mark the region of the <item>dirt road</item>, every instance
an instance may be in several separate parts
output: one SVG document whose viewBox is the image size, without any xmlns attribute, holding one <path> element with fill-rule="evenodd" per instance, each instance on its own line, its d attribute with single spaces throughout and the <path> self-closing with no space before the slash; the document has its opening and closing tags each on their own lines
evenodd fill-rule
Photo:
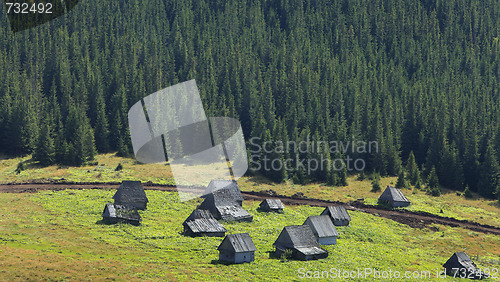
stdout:
<svg viewBox="0 0 500 282">
<path fill-rule="evenodd" d="M 260 201 L 266 198 L 279 198 L 286 205 L 306 205 L 324 207 L 331 205 L 341 205 L 350 210 L 355 210 L 390 219 L 410 226 L 414 228 L 429 228 L 436 231 L 437 227 L 431 226 L 434 224 L 465 228 L 473 231 L 498 235 L 500 235 L 500 228 L 493 226 L 480 224 L 476 222 L 464 220 L 458 220 L 454 218 L 444 217 L 424 212 L 419 212 L 404 210 L 388 210 L 378 206 L 366 205 L 361 202 L 352 202 L 348 203 L 342 202 L 317 199 L 292 197 L 262 192 L 255 192 L 242 192 L 245 199 L 248 200 Z M 40 190 L 54 190 L 56 191 L 68 189 L 102 189 L 106 188 L 117 189 L 121 183 L 50 183 L 49 181 L 46 183 L 30 183 L 8 184 L 0 184 L 0 193 L 35 193 Z M 144 183 L 145 190 L 177 191 L 175 187 L 150 183 Z"/>
</svg>

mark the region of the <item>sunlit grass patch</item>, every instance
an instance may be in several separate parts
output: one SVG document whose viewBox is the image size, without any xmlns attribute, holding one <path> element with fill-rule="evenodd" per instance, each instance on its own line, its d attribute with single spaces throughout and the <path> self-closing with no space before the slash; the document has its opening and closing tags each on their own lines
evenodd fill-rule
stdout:
<svg viewBox="0 0 500 282">
<path fill-rule="evenodd" d="M 182 222 L 201 201 L 200 199 L 180 203 L 177 193 L 154 191 L 147 191 L 149 202 L 147 211 L 140 211 L 143 221 L 141 227 L 124 224 L 106 225 L 101 223 L 101 214 L 105 203 L 111 201 L 115 190 L 67 190 L 58 192 L 46 191 L 35 194 L 2 194 L 0 201 L 0 238 L 0 263 L 6 277 L 39 277 L 46 279 L 88 278 L 103 279 L 118 277 L 132 279 L 200 280 L 225 281 L 270 280 L 289 280 L 298 279 L 298 269 L 317 270 L 371 268 L 382 270 L 417 271 L 430 270 L 434 273 L 453 252 L 466 249 L 470 254 L 488 258 L 496 257 L 500 248 L 500 238 L 457 228 L 438 226 L 439 231 L 413 229 L 405 225 L 383 218 L 360 212 L 350 212 L 352 219 L 350 227 L 337 227 L 340 234 L 337 245 L 324 247 L 331 253 L 327 259 L 307 262 L 293 260 L 284 262 L 272 256 L 274 242 L 284 226 L 302 224 L 308 216 L 319 214 L 323 208 L 306 206 L 287 206 L 283 214 L 257 212 L 258 202 L 244 201 L 244 207 L 255 217 L 252 223 L 223 223 L 230 233 L 249 232 L 256 246 L 255 262 L 241 265 L 219 265 L 217 247 L 223 238 L 190 238 L 182 235 Z M 27 270 L 23 265 L 23 261 L 40 260 L 39 266 Z M 93 273 L 75 271 L 71 265 L 92 269 Z M 18 259 L 9 258 L 15 252 Z"/>
</svg>

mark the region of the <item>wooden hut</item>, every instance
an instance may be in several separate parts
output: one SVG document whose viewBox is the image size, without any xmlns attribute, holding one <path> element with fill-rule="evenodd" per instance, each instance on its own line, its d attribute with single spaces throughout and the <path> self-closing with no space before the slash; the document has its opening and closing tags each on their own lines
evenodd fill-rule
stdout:
<svg viewBox="0 0 500 282">
<path fill-rule="evenodd" d="M 200 209 L 209 210 L 216 219 L 231 221 L 247 221 L 249 222 L 253 220 L 253 216 L 250 215 L 247 211 L 242 208 L 243 197 L 242 197 L 238 187 L 233 185 L 219 189 L 217 189 L 210 193 L 203 196 L 205 199 L 202 204 L 198 208 Z M 214 184 L 214 181 L 210 182 Z"/>
<path fill-rule="evenodd" d="M 127 206 L 114 204 L 112 203 L 107 203 L 102 213 L 103 221 L 107 223 L 116 223 L 120 222 L 129 223 L 135 225 L 139 225 L 142 220 L 141 216 L 139 214 L 135 208 Z"/>
<path fill-rule="evenodd" d="M 238 203 L 241 207 L 244 199 L 242 195 L 238 185 L 236 181 L 228 180 L 212 180 L 204 192 L 202 196 L 202 198 L 207 198 L 209 194 L 211 194 L 216 191 L 223 189 L 224 189 L 224 193 L 234 201 Z"/>
<path fill-rule="evenodd" d="M 335 226 L 348 226 L 351 220 L 351 219 L 345 207 L 341 206 L 329 206 L 320 214 L 323 215 L 329 215 L 332 221 Z"/>
<path fill-rule="evenodd" d="M 262 211 L 267 212 L 277 212 L 282 213 L 284 209 L 284 206 L 280 199 L 266 199 L 262 201 L 259 206 Z"/>
<path fill-rule="evenodd" d="M 388 185 L 387 187 L 378 200 L 379 204 L 387 205 L 393 208 L 404 207 L 410 206 L 410 201 L 405 197 L 400 189 Z"/>
<path fill-rule="evenodd" d="M 141 182 L 139 181 L 123 181 L 119 188 L 113 197 L 115 204 L 129 206 L 139 210 L 145 210 L 147 207 L 148 199 L 145 192 Z"/>
<path fill-rule="evenodd" d="M 338 235 L 339 235 L 332 221 L 328 215 L 320 215 L 318 216 L 312 216 L 308 217 L 304 223 L 304 225 L 308 225 L 311 229 L 316 238 L 321 245 L 332 245 L 336 244 Z"/>
<path fill-rule="evenodd" d="M 256 248 L 249 234 L 247 233 L 240 233 L 238 234 L 230 234 L 225 237 L 221 243 L 218 248 L 219 252 L 219 260 L 222 261 L 232 263 L 239 263 L 250 262 L 254 261 Z"/>
<path fill-rule="evenodd" d="M 206 210 L 195 209 L 191 214 L 183 223 L 184 230 L 184 234 L 190 236 L 196 237 L 198 236 L 219 237 L 223 237 L 227 231 L 222 224 L 219 223 L 213 216 L 210 211 Z"/>
<path fill-rule="evenodd" d="M 481 271 L 465 252 L 458 252 L 453 254 L 443 266 L 445 269 L 448 276 L 453 277 L 461 278 L 482 279 L 490 277 L 485 273 Z"/>
<path fill-rule="evenodd" d="M 309 260 L 320 259 L 328 257 L 328 251 L 321 248 L 314 234 L 309 225 L 298 225 L 296 226 L 286 226 L 282 231 L 273 245 L 276 247 L 276 256 L 281 257 L 287 250 L 291 250 L 291 254 L 293 258 L 301 260 Z"/>
</svg>

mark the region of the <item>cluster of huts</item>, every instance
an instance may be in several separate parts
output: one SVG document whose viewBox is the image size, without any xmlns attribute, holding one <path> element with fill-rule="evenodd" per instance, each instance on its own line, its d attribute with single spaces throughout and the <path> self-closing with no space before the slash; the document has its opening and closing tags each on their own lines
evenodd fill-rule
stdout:
<svg viewBox="0 0 500 282">
<path fill-rule="evenodd" d="M 193 211 L 183 223 L 184 235 L 195 237 L 201 236 L 224 237 L 218 248 L 220 261 L 232 263 L 254 262 L 256 248 L 249 233 L 230 234 L 225 236 L 227 230 L 219 221 L 251 222 L 254 218 L 242 207 L 243 197 L 236 181 L 212 180 L 202 197 L 204 201 Z M 319 215 L 311 216 L 306 219 L 302 225 L 285 226 L 273 244 L 277 258 L 288 254 L 293 258 L 301 260 L 310 260 L 326 258 L 329 252 L 320 246 L 337 244 L 338 233 L 336 227 L 350 225 L 351 218 L 344 206 L 329 206 Z M 139 225 L 142 220 L 137 210 L 146 210 L 148 201 L 146 194 L 140 181 L 123 181 L 113 198 L 115 203 L 107 203 L 102 214 L 103 220 L 108 223 L 122 222 Z M 443 265 L 448 275 L 455 275 L 459 272 L 475 279 L 488 278 L 486 274 L 480 271 L 471 259 L 463 251 L 455 254 Z M 388 185 L 378 200 L 380 204 L 392 207 L 405 207 L 410 205 L 410 201 L 404 196 L 400 189 Z M 284 206 L 280 199 L 270 198 L 262 201 L 259 206 L 259 211 L 283 213 Z"/>
<path fill-rule="evenodd" d="M 302 225 L 286 226 L 282 231 L 274 243 L 276 250 L 275 254 L 279 257 L 288 252 L 293 258 L 307 260 L 324 258 L 328 257 L 328 252 L 319 246 L 336 244 L 338 233 L 334 225 L 344 226 L 349 224 L 350 218 L 345 208 L 332 206 L 325 209 L 321 215 L 308 217 Z M 184 234 L 190 236 L 212 236 L 223 237 L 227 231 L 218 220 L 243 222 L 252 221 L 253 217 L 242 207 L 243 198 L 236 181 L 228 181 L 214 180 L 209 184 L 204 195 L 204 201 L 189 216 L 183 223 Z M 218 248 L 219 252 L 219 260 L 232 263 L 250 262 L 254 260 L 254 253 L 256 249 L 251 237 L 248 233 L 226 235 Z M 259 210 L 263 212 L 272 212 L 283 213 L 284 206 L 280 199 L 270 198 L 262 201 L 259 206 Z"/>
<path fill-rule="evenodd" d="M 142 219 L 137 210 L 145 210 L 147 207 L 148 200 L 141 182 L 139 181 L 123 181 L 119 188 L 113 197 L 115 203 L 106 203 L 102 216 L 104 222 L 109 223 L 125 222 L 135 225 L 139 225 Z"/>
</svg>

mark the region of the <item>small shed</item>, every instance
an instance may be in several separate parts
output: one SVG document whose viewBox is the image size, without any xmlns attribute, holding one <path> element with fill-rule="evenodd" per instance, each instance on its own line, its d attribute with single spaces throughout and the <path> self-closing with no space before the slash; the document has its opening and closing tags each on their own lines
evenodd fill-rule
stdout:
<svg viewBox="0 0 500 282">
<path fill-rule="evenodd" d="M 243 198 L 237 186 L 231 185 L 231 186 L 219 189 L 212 192 L 203 196 L 205 199 L 199 207 L 199 209 L 210 210 L 210 211 L 216 219 L 231 221 L 247 221 L 249 222 L 253 220 L 253 216 L 250 215 L 247 211 L 243 209 L 241 204 L 243 200 Z M 214 181 L 210 182 L 214 184 Z"/>
<path fill-rule="evenodd" d="M 211 194 L 215 192 L 221 190 L 225 190 L 220 192 L 221 196 L 223 194 L 225 195 L 223 196 L 231 199 L 236 202 L 241 206 L 244 199 L 242 195 L 238 185 L 236 181 L 232 180 L 212 180 L 206 189 L 201 197 L 206 198 Z"/>
<path fill-rule="evenodd" d="M 198 236 L 219 237 L 223 237 L 227 231 L 222 224 L 219 223 L 213 216 L 210 211 L 206 210 L 202 210 L 196 209 L 191 214 L 183 223 L 184 230 L 184 234 L 190 236 L 196 237 Z"/>
<path fill-rule="evenodd" d="M 277 212 L 282 213 L 284 208 L 284 206 L 280 199 L 266 199 L 262 201 L 259 206 L 262 211 L 267 212 Z"/>
<path fill-rule="evenodd" d="M 221 243 L 218 248 L 219 252 L 219 260 L 231 263 L 239 263 L 250 262 L 254 261 L 255 257 L 254 253 L 257 250 L 249 234 L 247 233 L 241 233 L 237 234 L 230 234 L 225 237 Z"/>
<path fill-rule="evenodd" d="M 329 206 L 320 214 L 323 215 L 329 215 L 332 221 L 335 226 L 348 226 L 351 220 L 351 219 L 345 207 L 343 206 Z"/>
<path fill-rule="evenodd" d="M 145 210 L 147 207 L 148 199 L 145 192 L 141 182 L 139 181 L 123 181 L 122 183 L 113 197 L 115 204 L 129 206 L 139 210 Z"/>
<path fill-rule="evenodd" d="M 133 225 L 139 225 L 142 220 L 141 216 L 139 214 L 135 208 L 122 205 L 119 205 L 111 203 L 107 203 L 104 208 L 102 216 L 104 222 L 109 223 L 116 223 L 120 222 L 129 223 Z"/>
<path fill-rule="evenodd" d="M 405 197 L 400 189 L 388 185 L 387 187 L 380 197 L 379 196 L 378 202 L 381 204 L 387 205 L 394 208 L 411 206 L 410 205 L 410 201 Z"/>
<path fill-rule="evenodd" d="M 332 221 L 328 215 L 320 215 L 318 216 L 312 216 L 308 217 L 304 223 L 304 225 L 308 225 L 311 229 L 316 238 L 321 245 L 332 245 L 336 244 L 338 235 L 339 235 Z"/>
<path fill-rule="evenodd" d="M 477 279 L 481 279 L 488 278 L 489 275 L 481 271 L 465 252 L 458 252 L 453 254 L 443 266 L 445 268 L 447 275 L 454 277 L 465 278 Z"/>
<path fill-rule="evenodd" d="M 286 226 L 282 231 L 273 245 L 276 247 L 276 256 L 281 257 L 287 250 L 291 250 L 293 258 L 301 260 L 311 260 L 320 259 L 328 257 L 328 251 L 321 248 L 314 234 L 309 225 L 299 225 L 295 226 Z"/>
</svg>

